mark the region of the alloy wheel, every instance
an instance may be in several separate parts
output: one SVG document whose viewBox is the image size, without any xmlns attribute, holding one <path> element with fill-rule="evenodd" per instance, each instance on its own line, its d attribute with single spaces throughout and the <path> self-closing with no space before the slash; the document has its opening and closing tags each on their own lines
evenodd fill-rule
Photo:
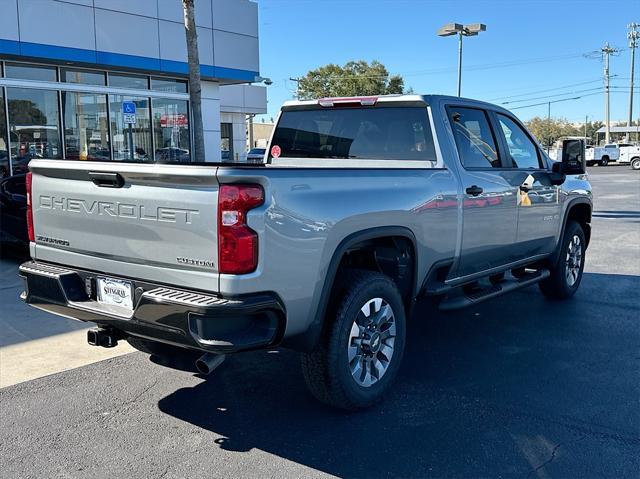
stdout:
<svg viewBox="0 0 640 479">
<path fill-rule="evenodd" d="M 580 238 L 577 234 L 573 236 L 567 247 L 566 264 L 566 278 L 568 286 L 573 287 L 579 278 L 582 260 L 582 246 Z"/>
<path fill-rule="evenodd" d="M 390 305 L 383 298 L 373 298 L 363 305 L 352 325 L 348 345 L 348 358 L 350 371 L 357 384 L 363 387 L 370 387 L 379 381 L 387 371 L 393 357 L 396 332 L 396 325 L 394 313 Z"/>
</svg>

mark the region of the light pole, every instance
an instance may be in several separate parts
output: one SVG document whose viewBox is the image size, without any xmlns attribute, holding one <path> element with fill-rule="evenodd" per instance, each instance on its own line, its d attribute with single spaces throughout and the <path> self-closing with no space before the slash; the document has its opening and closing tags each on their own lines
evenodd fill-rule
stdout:
<svg viewBox="0 0 640 479">
<path fill-rule="evenodd" d="M 462 56 L 463 36 L 476 36 L 481 32 L 486 30 L 486 25 L 479 23 L 463 25 L 456 23 L 451 23 L 445 25 L 438 30 L 437 34 L 442 37 L 458 35 L 459 39 L 458 50 L 458 73 L 457 92 L 457 96 L 461 97 Z"/>
<path fill-rule="evenodd" d="M 636 30 L 640 27 L 639 23 L 632 23 L 627 26 L 629 30 L 627 36 L 629 40 L 629 47 L 631 51 L 630 85 L 629 100 L 629 107 L 627 123 L 627 127 L 631 127 L 633 115 L 633 94 L 634 84 L 635 50 L 638 45 L 638 39 L 640 39 L 640 31 Z M 626 141 L 629 142 L 630 138 L 630 131 L 626 135 Z"/>
</svg>

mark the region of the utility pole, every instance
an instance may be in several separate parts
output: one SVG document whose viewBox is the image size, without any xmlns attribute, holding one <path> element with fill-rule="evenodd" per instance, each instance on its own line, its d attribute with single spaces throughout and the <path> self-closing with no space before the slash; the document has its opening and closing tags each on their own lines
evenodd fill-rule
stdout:
<svg viewBox="0 0 640 479">
<path fill-rule="evenodd" d="M 637 47 L 640 36 L 640 32 L 638 30 L 640 24 L 634 22 L 626 26 L 629 30 L 627 34 L 629 41 L 629 47 L 631 51 L 630 81 L 629 102 L 629 107 L 627 123 L 627 127 L 632 127 L 633 109 L 634 78 L 635 62 L 635 50 Z M 627 132 L 626 137 L 626 141 L 629 142 L 630 138 L 630 132 Z"/>
<path fill-rule="evenodd" d="M 549 101 L 547 107 L 548 105 L 547 125 L 548 130 L 549 128 L 549 133 L 550 133 L 547 139 L 547 153 L 548 155 L 550 151 L 551 141 L 551 101 Z"/>
<path fill-rule="evenodd" d="M 587 129 L 588 119 L 588 115 L 586 115 L 585 118 L 584 128 L 584 132 L 585 142 L 587 141 Z"/>
<path fill-rule="evenodd" d="M 302 79 L 303 78 L 297 77 L 292 77 L 288 79 L 296 83 L 296 88 L 295 97 L 298 101 L 300 98 L 300 83 Z"/>
<path fill-rule="evenodd" d="M 608 144 L 610 140 L 610 78 L 609 61 L 610 55 L 618 52 L 619 50 L 609 46 L 608 41 L 601 50 L 604 59 L 605 101 L 605 144 Z"/>
</svg>

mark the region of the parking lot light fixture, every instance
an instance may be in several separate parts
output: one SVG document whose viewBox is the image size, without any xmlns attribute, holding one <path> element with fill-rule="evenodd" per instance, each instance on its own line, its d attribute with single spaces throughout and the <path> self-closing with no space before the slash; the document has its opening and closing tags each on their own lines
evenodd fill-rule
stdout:
<svg viewBox="0 0 640 479">
<path fill-rule="evenodd" d="M 458 72 L 457 95 L 459 98 L 461 95 L 461 82 L 462 60 L 462 42 L 463 36 L 476 36 L 481 32 L 486 31 L 486 24 L 478 23 L 464 25 L 457 23 L 449 23 L 440 28 L 437 32 L 438 36 L 446 37 L 447 36 L 458 35 L 459 39 L 458 58 Z"/>
</svg>

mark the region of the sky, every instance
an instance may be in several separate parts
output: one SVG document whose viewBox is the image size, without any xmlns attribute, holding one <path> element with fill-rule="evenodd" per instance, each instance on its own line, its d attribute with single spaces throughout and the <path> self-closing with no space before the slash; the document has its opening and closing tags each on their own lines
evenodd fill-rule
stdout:
<svg viewBox="0 0 640 479">
<path fill-rule="evenodd" d="M 379 60 L 391 73 L 403 75 L 406 85 L 419 94 L 455 94 L 457 78 L 457 37 L 437 37 L 436 30 L 446 23 L 485 23 L 488 29 L 477 37 L 464 38 L 462 96 L 504 105 L 524 120 L 537 116 L 546 117 L 548 104 L 519 109 L 528 105 L 578 96 L 582 99 L 559 102 L 551 105 L 551 116 L 584 123 L 585 116 L 597 120 L 604 120 L 603 74 L 604 65 L 600 55 L 589 55 L 603 47 L 606 42 L 621 51 L 610 59 L 611 86 L 611 121 L 626 121 L 628 110 L 630 59 L 626 25 L 632 22 L 640 23 L 640 0 L 258 0 L 260 43 L 260 71 L 262 76 L 272 78 L 273 84 L 268 89 L 268 112 L 265 118 L 275 117 L 282 103 L 294 97 L 295 83 L 288 78 L 302 76 L 308 71 L 329 63 L 343 64 L 351 60 Z M 640 118 L 640 49 L 636 49 L 634 119 Z"/>
</svg>

